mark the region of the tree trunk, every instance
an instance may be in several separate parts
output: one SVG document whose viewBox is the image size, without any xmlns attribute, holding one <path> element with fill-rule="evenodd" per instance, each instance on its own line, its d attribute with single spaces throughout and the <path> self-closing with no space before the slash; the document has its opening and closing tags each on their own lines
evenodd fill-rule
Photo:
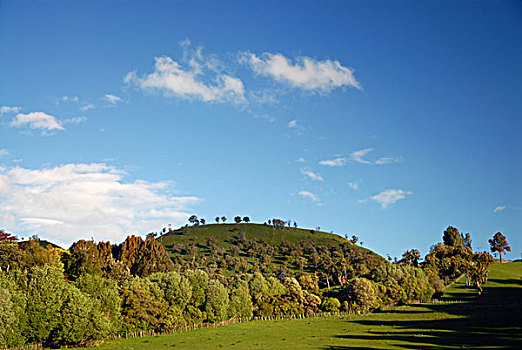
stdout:
<svg viewBox="0 0 522 350">
<path fill-rule="evenodd" d="M 500 263 L 503 263 L 502 256 L 502 252 L 499 251 L 500 259 Z"/>
</svg>

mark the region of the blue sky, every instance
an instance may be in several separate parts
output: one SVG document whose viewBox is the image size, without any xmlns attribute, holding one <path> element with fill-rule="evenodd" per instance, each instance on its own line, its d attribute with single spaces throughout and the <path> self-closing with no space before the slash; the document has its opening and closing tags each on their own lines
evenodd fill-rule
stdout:
<svg viewBox="0 0 522 350">
<path fill-rule="evenodd" d="M 499 230 L 506 235 L 513 251 L 507 258 L 520 258 L 522 239 L 521 123 L 522 103 L 522 7 L 519 2 L 317 1 L 282 2 L 162 1 L 5 1 L 0 2 L 0 226 L 23 237 L 32 233 L 65 245 L 80 238 L 119 241 L 127 234 L 158 231 L 167 224 L 182 225 L 191 213 L 212 221 L 215 216 L 249 216 L 258 223 L 274 217 L 295 220 L 300 226 L 359 236 L 365 245 L 383 255 L 400 256 L 405 249 L 418 248 L 424 255 L 449 224 L 472 234 L 474 248 L 487 249 L 487 239 Z"/>
</svg>

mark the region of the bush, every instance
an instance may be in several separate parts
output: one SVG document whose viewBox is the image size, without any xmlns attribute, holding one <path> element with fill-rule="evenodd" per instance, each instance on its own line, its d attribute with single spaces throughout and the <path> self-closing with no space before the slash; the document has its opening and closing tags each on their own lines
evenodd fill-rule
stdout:
<svg viewBox="0 0 522 350">
<path fill-rule="evenodd" d="M 343 291 L 346 297 L 350 304 L 350 308 L 355 310 L 366 311 L 376 306 L 377 298 L 377 288 L 373 282 L 367 279 L 363 278 L 355 278 L 349 282 Z"/>
<path fill-rule="evenodd" d="M 338 312 L 341 306 L 341 305 L 340 301 L 336 298 L 330 297 L 325 297 L 323 300 L 321 307 L 323 311 L 328 312 Z"/>
</svg>

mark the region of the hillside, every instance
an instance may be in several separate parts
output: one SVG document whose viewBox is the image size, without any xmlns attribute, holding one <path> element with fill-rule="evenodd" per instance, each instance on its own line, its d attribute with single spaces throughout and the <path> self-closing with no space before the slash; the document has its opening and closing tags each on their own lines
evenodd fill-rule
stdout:
<svg viewBox="0 0 522 350">
<path fill-rule="evenodd" d="M 224 275 L 232 275 L 235 271 L 254 272 L 258 271 L 271 272 L 283 271 L 292 275 L 307 273 L 319 275 L 320 281 L 326 285 L 332 283 L 339 284 L 352 277 L 366 273 L 373 268 L 387 262 L 384 258 L 368 249 L 359 246 L 337 235 L 319 231 L 295 228 L 277 228 L 261 224 L 209 224 L 182 228 L 168 233 L 158 238 L 169 253 L 174 262 L 182 266 L 217 269 Z"/>
</svg>

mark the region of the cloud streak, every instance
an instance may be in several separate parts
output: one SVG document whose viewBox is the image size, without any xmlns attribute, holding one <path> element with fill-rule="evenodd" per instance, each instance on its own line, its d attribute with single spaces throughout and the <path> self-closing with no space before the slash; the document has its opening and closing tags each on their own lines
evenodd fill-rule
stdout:
<svg viewBox="0 0 522 350">
<path fill-rule="evenodd" d="M 303 190 L 297 193 L 301 196 L 301 197 L 310 199 L 315 202 L 320 202 L 319 198 L 315 195 L 312 193 L 308 191 Z"/>
<path fill-rule="evenodd" d="M 364 149 L 352 152 L 349 157 L 350 160 L 361 164 L 374 165 L 384 165 L 399 162 L 403 161 L 402 160 L 402 158 L 389 157 L 381 157 L 374 161 L 371 161 L 365 158 L 367 154 L 373 151 L 375 149 L 371 148 L 366 148 L 368 149 Z"/>
<path fill-rule="evenodd" d="M 319 164 L 332 167 L 344 166 L 346 163 L 346 158 L 344 157 L 337 157 L 337 158 L 330 160 L 324 160 L 319 162 Z"/>
<path fill-rule="evenodd" d="M 143 180 L 125 181 L 126 173 L 118 168 L 101 163 L 85 164 L 72 163 L 44 169 L 30 169 L 18 167 L 0 168 L 0 221 L 8 230 L 28 234 L 38 234 L 44 237 L 67 245 L 78 239 L 93 237 L 98 240 L 120 241 L 130 233 L 146 233 L 157 230 L 165 224 L 182 225 L 190 214 L 186 211 L 188 207 L 200 202 L 199 198 L 191 196 L 176 196 L 172 194 L 172 184 L 168 182 L 148 182 Z"/>
<path fill-rule="evenodd" d="M 105 95 L 103 99 L 104 101 L 109 102 L 109 103 L 114 105 L 115 104 L 122 101 L 123 100 L 119 97 L 115 95 L 111 94 L 105 94 Z"/>
<path fill-rule="evenodd" d="M 274 54 L 266 52 L 259 56 L 249 52 L 243 52 L 240 56 L 240 62 L 246 64 L 258 75 L 269 77 L 278 82 L 285 83 L 291 87 L 324 94 L 341 87 L 353 87 L 357 89 L 361 89 L 360 85 L 353 76 L 353 70 L 341 65 L 339 61 L 325 60 L 320 61 L 309 57 L 297 57 L 293 63 L 291 60 L 279 53 Z"/>
<path fill-rule="evenodd" d="M 319 181 L 322 182 L 324 181 L 324 178 L 320 175 L 316 173 L 309 169 L 301 169 L 301 173 L 311 179 L 315 181 Z"/>
<path fill-rule="evenodd" d="M 495 213 L 497 213 L 504 210 L 505 208 L 506 210 L 506 206 L 498 206 L 492 211 Z"/>
<path fill-rule="evenodd" d="M 21 109 L 21 107 L 15 106 L 1 106 L 0 109 L 0 116 L 3 116 L 4 114 L 13 113 L 18 113 Z"/>
<path fill-rule="evenodd" d="M 376 195 L 370 197 L 366 199 L 360 200 L 357 202 L 361 203 L 365 203 L 371 201 L 373 201 L 381 205 L 382 209 L 386 209 L 389 205 L 393 204 L 402 199 L 406 198 L 407 195 L 411 195 L 413 192 L 406 191 L 399 189 L 389 189 L 391 190 L 386 190 Z"/>
</svg>

